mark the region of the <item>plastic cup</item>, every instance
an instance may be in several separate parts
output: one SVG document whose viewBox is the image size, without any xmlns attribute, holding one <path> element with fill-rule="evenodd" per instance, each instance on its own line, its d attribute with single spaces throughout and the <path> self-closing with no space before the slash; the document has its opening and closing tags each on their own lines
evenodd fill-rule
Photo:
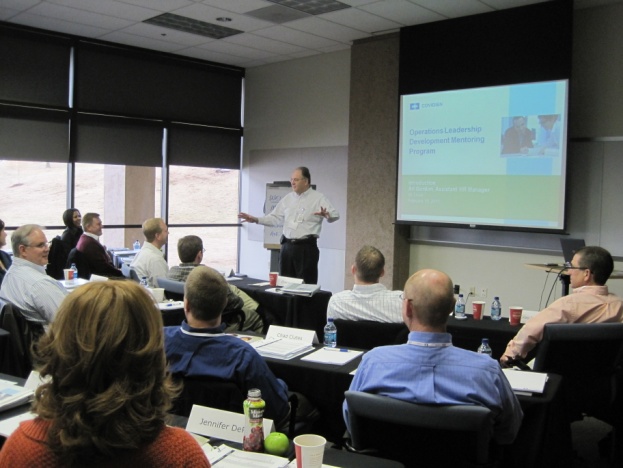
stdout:
<svg viewBox="0 0 623 468">
<path fill-rule="evenodd" d="M 294 438 L 296 461 L 297 468 L 321 468 L 322 466 L 326 439 L 322 436 L 310 434 L 304 434 Z"/>
<path fill-rule="evenodd" d="M 269 274 L 269 278 L 270 286 L 272 287 L 276 287 L 277 285 L 278 272 L 270 272 Z"/>
<path fill-rule="evenodd" d="M 73 269 L 64 269 L 63 272 L 65 281 L 70 281 L 74 279 L 74 273 Z"/>
<path fill-rule="evenodd" d="M 522 315 L 523 307 L 515 306 L 511 307 L 510 308 L 510 325 L 514 325 L 515 326 L 520 324 Z"/>
<path fill-rule="evenodd" d="M 154 297 L 157 303 L 158 302 L 163 302 L 164 300 L 164 295 L 165 289 L 163 288 L 150 288 L 151 293 Z"/>
<path fill-rule="evenodd" d="M 472 304 L 473 319 L 477 320 L 481 320 L 482 319 L 485 302 L 483 301 L 473 301 Z"/>
</svg>

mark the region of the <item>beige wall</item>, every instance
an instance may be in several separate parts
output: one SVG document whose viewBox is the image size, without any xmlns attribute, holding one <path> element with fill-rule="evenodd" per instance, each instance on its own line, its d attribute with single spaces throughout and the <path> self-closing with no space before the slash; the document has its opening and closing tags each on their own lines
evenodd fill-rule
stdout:
<svg viewBox="0 0 623 468">
<path fill-rule="evenodd" d="M 385 277 L 380 281 L 390 288 L 401 289 L 407 277 L 409 249 L 407 239 L 408 227 L 394 225 L 395 211 L 397 159 L 398 95 L 398 62 L 399 40 L 397 33 L 382 38 L 362 41 L 353 46 L 351 62 L 350 119 L 348 174 L 347 227 L 345 288 L 351 288 L 353 283 L 350 273 L 350 267 L 357 251 L 364 245 L 368 244 L 379 248 L 386 257 Z"/>
<path fill-rule="evenodd" d="M 293 168 L 303 164 L 310 167 L 313 182 L 321 192 L 327 193 L 329 183 L 335 183 L 331 162 L 320 167 L 316 161 L 300 161 L 299 155 L 317 147 L 321 154 L 323 148 L 347 147 L 348 139 L 350 65 L 350 50 L 327 54 L 254 68 L 247 70 L 245 81 L 245 107 L 243 163 L 241 191 L 241 205 L 243 212 L 255 205 L 258 198 L 264 199 L 264 187 L 259 187 L 251 178 L 253 170 L 253 155 L 273 151 L 283 157 L 285 150 L 292 149 L 292 164 L 283 163 L 283 168 L 263 183 L 279 180 L 288 180 Z M 243 226 L 240 236 L 240 270 L 252 277 L 267 278 L 271 256 L 260 241 L 254 240 L 251 231 L 255 226 Z M 319 281 L 323 289 L 336 292 L 343 289 L 345 256 L 344 245 L 334 248 L 324 248 L 320 243 Z M 342 230 L 342 239 L 346 228 L 346 213 L 342 211 L 340 220 L 329 225 L 325 224 L 322 231 Z M 345 155 L 343 161 L 336 161 L 337 166 L 345 167 L 346 159 Z M 338 182 L 346 186 L 346 175 Z"/>
<path fill-rule="evenodd" d="M 331 267 L 338 268 L 343 284 L 350 285 L 349 267 L 359 246 L 364 243 L 376 244 L 388 258 L 388 277 L 384 283 L 398 288 L 407 274 L 426 267 L 437 268 L 447 272 L 464 289 L 473 286 L 488 289 L 487 306 L 494 294 L 500 295 L 505 309 L 511 305 L 521 305 L 534 310 L 546 299 L 554 279 L 541 272 L 525 268 L 523 263 L 560 261 L 560 257 L 546 254 L 527 254 L 510 250 L 441 245 L 415 244 L 407 245 L 408 231 L 394 228 L 397 119 L 397 37 L 388 36 L 376 41 L 366 41 L 354 45 L 351 53 L 342 52 L 250 69 L 247 76 L 247 121 L 245 125 L 245 167 L 249 166 L 248 150 L 289 147 L 349 145 L 347 210 L 345 214 L 346 244 L 341 266 L 338 261 Z M 570 131 L 572 137 L 623 136 L 623 118 L 620 79 L 623 74 L 622 48 L 619 31 L 623 29 L 623 5 L 617 5 L 576 11 L 572 95 Z M 262 249 L 241 241 L 241 258 L 253 263 L 255 253 Z M 610 280 L 610 288 L 623 297 L 623 280 Z M 308 105 L 313 115 L 298 117 L 300 110 Z M 552 297 L 560 296 L 560 286 L 555 283 Z M 243 174 L 243 207 L 247 196 Z M 320 113 L 319 107 L 327 106 L 332 112 Z M 623 264 L 617 261 L 616 268 L 623 269 Z M 319 122 L 320 115 L 328 121 Z"/>
</svg>

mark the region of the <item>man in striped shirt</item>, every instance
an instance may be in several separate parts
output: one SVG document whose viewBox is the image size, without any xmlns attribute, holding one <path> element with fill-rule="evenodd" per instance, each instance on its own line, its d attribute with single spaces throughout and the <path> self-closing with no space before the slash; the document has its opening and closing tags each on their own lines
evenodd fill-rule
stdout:
<svg viewBox="0 0 623 468">
<path fill-rule="evenodd" d="M 327 316 L 335 319 L 354 320 L 367 320 L 391 323 L 399 323 L 403 322 L 401 311 L 402 307 L 401 292 L 389 290 L 379 282 L 384 273 L 385 260 L 383 255 L 377 248 L 370 246 L 363 246 L 357 254 L 351 269 L 355 282 L 353 289 L 340 292 L 331 297 L 328 305 Z"/>
<path fill-rule="evenodd" d="M 26 320 L 43 324 L 44 326 L 52 322 L 58 308 L 68 292 L 59 282 L 46 274 L 45 267 L 48 261 L 49 250 L 49 244 L 41 226 L 29 224 L 20 227 L 12 235 L 11 240 L 14 257 L 12 265 L 8 270 L 0 289 L 0 298 L 18 307 L 22 312 Z"/>
</svg>

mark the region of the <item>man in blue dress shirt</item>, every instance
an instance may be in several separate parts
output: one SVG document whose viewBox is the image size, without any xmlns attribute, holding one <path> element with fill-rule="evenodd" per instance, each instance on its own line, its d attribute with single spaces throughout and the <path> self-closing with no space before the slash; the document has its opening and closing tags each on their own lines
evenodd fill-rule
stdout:
<svg viewBox="0 0 623 468">
<path fill-rule="evenodd" d="M 446 321 L 454 306 L 453 285 L 451 279 L 444 273 L 434 270 L 421 270 L 410 277 L 406 283 L 403 298 L 403 319 L 410 331 L 408 343 L 402 345 L 378 347 L 365 354 L 349 390 L 383 395 L 401 400 L 424 404 L 453 405 L 459 404 L 483 406 L 492 410 L 494 419 L 494 440 L 503 444 L 512 443 L 519 429 L 523 415 L 520 405 L 497 361 L 485 354 L 480 354 L 452 346 L 451 335 L 446 332 Z M 345 401 L 343 407 L 345 422 L 349 426 L 347 405 Z"/>
<path fill-rule="evenodd" d="M 226 305 L 228 290 L 227 283 L 221 274 L 211 268 L 199 265 L 188 276 L 185 284 L 184 307 L 186 319 L 181 326 L 165 327 L 165 351 L 169 364 L 170 371 L 174 374 L 192 377 L 209 376 L 236 383 L 241 392 L 246 395 L 250 388 L 259 388 L 266 403 L 265 416 L 274 420 L 278 428 L 284 427 L 288 420 L 290 410 L 287 387 L 284 381 L 276 378 L 263 359 L 254 348 L 237 336 L 224 334 L 224 326 L 221 322 L 221 314 Z"/>
</svg>

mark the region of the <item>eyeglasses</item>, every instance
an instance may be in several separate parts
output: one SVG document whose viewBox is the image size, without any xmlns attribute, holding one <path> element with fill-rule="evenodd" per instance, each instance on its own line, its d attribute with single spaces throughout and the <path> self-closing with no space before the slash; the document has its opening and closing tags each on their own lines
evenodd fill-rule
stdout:
<svg viewBox="0 0 623 468">
<path fill-rule="evenodd" d="M 33 245 L 26 245 L 24 244 L 25 247 L 30 247 L 44 249 L 50 246 L 51 242 L 41 242 L 41 243 Z"/>
<path fill-rule="evenodd" d="M 400 296 L 399 296 L 401 300 L 404 300 L 411 301 L 412 299 L 407 298 L 404 293 L 401 293 Z"/>
<path fill-rule="evenodd" d="M 299 181 L 306 180 L 306 178 L 291 178 L 290 181 L 292 183 L 298 183 Z"/>
<path fill-rule="evenodd" d="M 573 269 L 587 270 L 589 268 L 574 266 L 570 263 L 572 262 L 566 262 L 564 265 L 564 270 Z"/>
</svg>

